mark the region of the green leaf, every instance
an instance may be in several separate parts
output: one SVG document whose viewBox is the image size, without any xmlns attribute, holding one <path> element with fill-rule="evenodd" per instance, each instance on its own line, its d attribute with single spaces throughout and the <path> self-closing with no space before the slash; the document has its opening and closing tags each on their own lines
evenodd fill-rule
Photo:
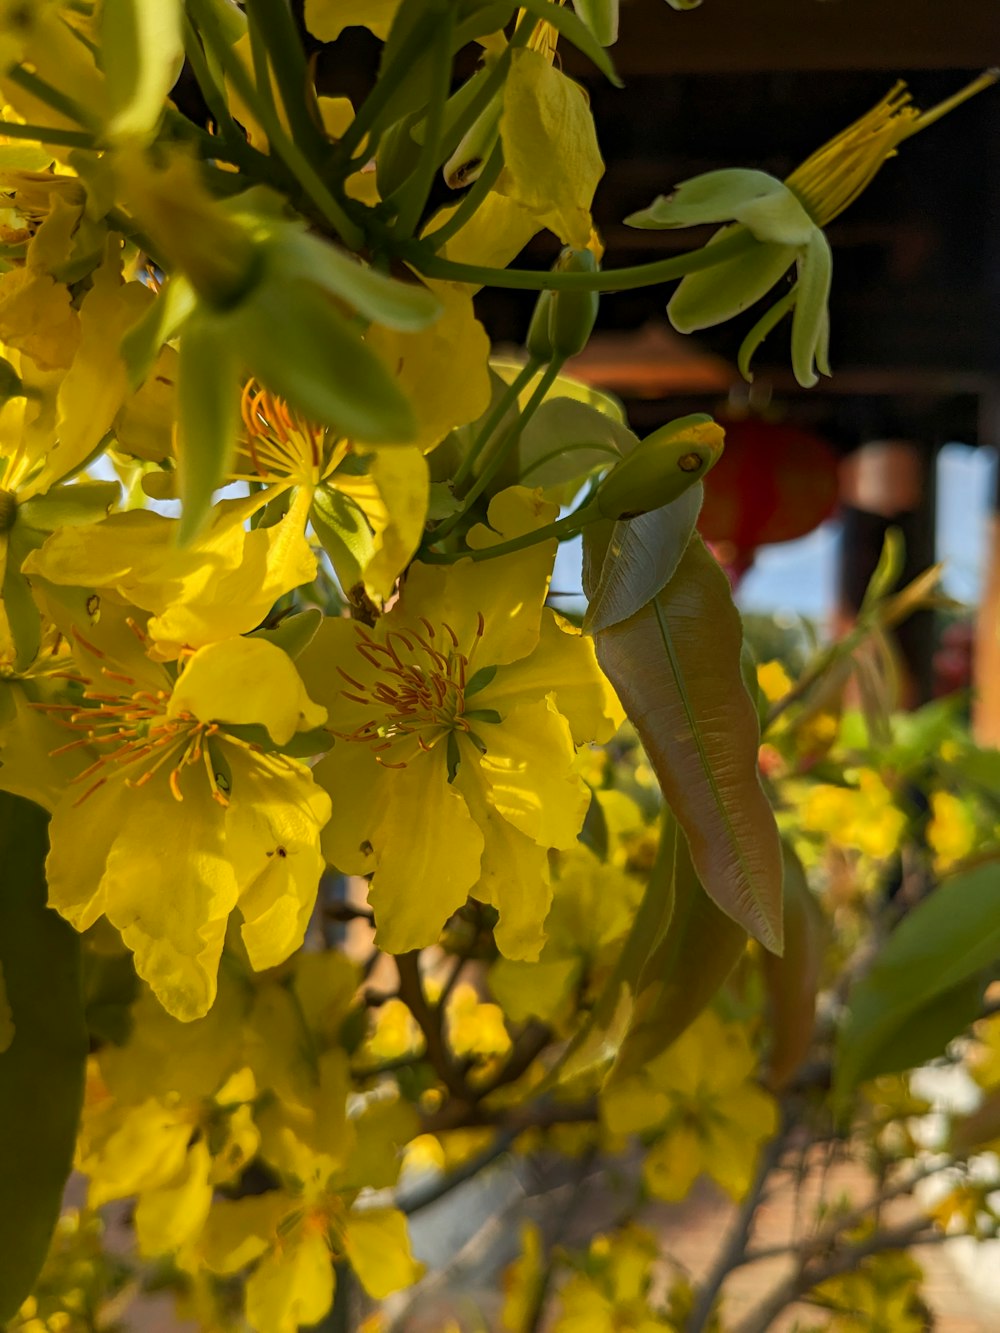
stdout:
<svg viewBox="0 0 1000 1333">
<path fill-rule="evenodd" d="M 0 907 L 0 956 L 14 1029 L 13 1039 L 0 1056 L 0 1297 L 0 1322 L 12 1318 L 32 1287 L 43 1262 L 72 1165 L 75 1137 L 82 1102 L 87 1044 L 81 994 L 79 936 L 45 904 L 46 815 L 31 803 L 5 793 L 0 794 L 0 847 L 4 870 Z"/>
<path fill-rule="evenodd" d="M 945 881 L 902 920 L 883 946 L 870 971 L 853 987 L 847 998 L 848 1013 L 838 1036 L 835 1091 L 843 1099 L 856 1084 L 879 1073 L 911 1067 L 942 1052 L 948 1040 L 962 1031 L 976 1016 L 985 980 L 984 971 L 1000 961 L 1000 863 L 991 861 Z"/>
<path fill-rule="evenodd" d="M 316 492 L 310 514 L 310 518 L 315 532 L 324 550 L 329 557 L 342 588 L 346 593 L 363 581 L 363 575 L 374 554 L 374 543 L 372 531 L 363 512 L 355 502 L 338 491 L 321 487 Z"/>
<path fill-rule="evenodd" d="M 586 478 L 599 469 L 615 463 L 638 443 L 634 434 L 623 425 L 591 405 L 567 397 L 551 397 L 541 404 L 521 433 L 519 444 L 519 480 L 525 485 L 542 488 L 547 497 L 568 506 Z"/>
<path fill-rule="evenodd" d="M 583 53 L 608 79 L 617 88 L 624 86 L 615 69 L 613 62 L 585 23 L 571 10 L 544 0 L 522 0 L 522 7 L 537 20 L 544 20 L 557 30 L 561 36 Z"/>
<path fill-rule="evenodd" d="M 663 922 L 638 975 L 633 1015 L 610 1078 L 628 1077 L 665 1050 L 698 1017 L 727 978 L 743 952 L 747 941 L 746 932 L 714 904 L 701 887 L 684 835 L 677 829 L 673 836 L 673 913 Z"/>
<path fill-rule="evenodd" d="M 775 953 L 782 950 L 782 856 L 774 817 L 760 782 L 757 766 L 759 730 L 755 709 L 743 685 L 741 673 L 742 628 L 725 575 L 695 533 L 671 579 L 654 599 L 626 620 L 594 634 L 597 659 L 613 685 L 646 750 L 667 801 L 687 837 L 695 869 L 706 892 L 724 912 Z"/>
<path fill-rule="evenodd" d="M 239 423 L 238 364 L 231 343 L 219 337 L 213 319 L 201 319 L 188 323 L 181 340 L 178 367 L 178 468 L 179 492 L 183 506 L 178 539 L 183 543 L 192 541 L 210 514 L 213 492 L 223 485 L 232 467 Z"/>
<path fill-rule="evenodd" d="M 114 138 L 152 138 L 163 112 L 166 98 L 177 79 L 183 60 L 183 3 L 175 0 L 104 0 L 100 23 L 101 62 L 104 71 L 111 115 L 108 132 Z"/>
<path fill-rule="evenodd" d="M 785 952 L 781 958 L 765 952 L 760 959 L 768 1005 L 768 1021 L 771 1039 L 768 1061 L 768 1082 L 773 1089 L 781 1089 L 801 1065 L 810 1048 L 814 1029 L 816 1005 L 827 933 L 826 920 L 808 885 L 802 864 L 789 844 L 783 843 Z"/>
<path fill-rule="evenodd" d="M 584 531 L 584 588 L 590 601 L 583 626 L 590 634 L 606 629 L 634 615 L 664 588 L 674 574 L 691 538 L 703 500 L 703 486 L 699 481 L 669 504 L 631 519 L 614 521 L 606 547 L 596 529 L 605 525 L 591 524 Z"/>
<path fill-rule="evenodd" d="M 413 411 L 392 374 L 362 339 L 361 332 L 320 288 L 308 282 L 278 282 L 269 274 L 236 309 L 215 318 L 217 340 L 229 339 L 252 374 L 312 420 L 330 426 L 352 439 L 370 443 L 407 443 L 416 432 Z"/>
</svg>

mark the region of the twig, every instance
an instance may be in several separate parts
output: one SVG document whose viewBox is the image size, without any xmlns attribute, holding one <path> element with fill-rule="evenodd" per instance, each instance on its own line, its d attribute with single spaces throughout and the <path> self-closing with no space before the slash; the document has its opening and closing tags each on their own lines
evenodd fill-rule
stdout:
<svg viewBox="0 0 1000 1333">
<path fill-rule="evenodd" d="M 768 1178 L 780 1159 L 785 1144 L 788 1126 L 784 1126 L 761 1153 L 753 1183 L 740 1208 L 731 1230 L 708 1275 L 698 1291 L 692 1313 L 686 1327 L 688 1333 L 702 1333 L 711 1318 L 718 1295 L 728 1275 L 743 1262 L 755 1215 L 760 1204 Z"/>
<path fill-rule="evenodd" d="M 424 991 L 419 969 L 419 950 L 399 955 L 395 959 L 399 977 L 399 997 L 407 1006 L 425 1038 L 428 1060 L 450 1093 L 463 1104 L 471 1104 L 475 1099 L 475 1094 L 468 1084 L 461 1069 L 455 1063 L 445 1041 L 442 1028 L 442 1015 L 439 1009 L 431 1007 Z"/>
<path fill-rule="evenodd" d="M 881 1231 L 855 1245 L 844 1248 L 821 1263 L 802 1262 L 796 1271 L 783 1282 L 733 1327 L 732 1333 L 767 1333 L 780 1313 L 823 1281 L 854 1271 L 866 1258 L 885 1251 L 903 1249 L 914 1243 L 935 1243 L 949 1238 L 933 1229 L 934 1224 L 925 1216 L 891 1229 Z"/>
</svg>

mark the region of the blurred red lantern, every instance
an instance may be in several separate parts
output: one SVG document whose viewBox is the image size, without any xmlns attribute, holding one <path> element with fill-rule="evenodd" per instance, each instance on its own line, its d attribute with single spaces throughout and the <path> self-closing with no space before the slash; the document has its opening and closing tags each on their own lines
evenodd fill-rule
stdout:
<svg viewBox="0 0 1000 1333">
<path fill-rule="evenodd" d="M 756 416 L 732 417 L 717 413 L 716 418 L 726 431 L 724 454 L 705 480 L 705 500 L 698 526 L 704 538 L 716 546 L 719 558 L 737 577 L 751 565 L 758 546 L 794 540 L 809 533 L 833 513 L 838 503 L 838 455 L 820 436 L 793 425 Z"/>
</svg>

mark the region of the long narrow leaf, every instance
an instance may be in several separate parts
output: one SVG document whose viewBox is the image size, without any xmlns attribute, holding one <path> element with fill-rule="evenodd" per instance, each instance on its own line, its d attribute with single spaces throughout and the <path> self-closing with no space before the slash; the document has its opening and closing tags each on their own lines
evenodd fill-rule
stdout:
<svg viewBox="0 0 1000 1333">
<path fill-rule="evenodd" d="M 635 615 L 594 635 L 598 658 L 642 740 L 665 796 L 688 839 L 694 867 L 704 888 L 718 906 L 774 953 L 782 950 L 782 855 L 773 813 L 761 786 L 757 766 L 759 731 L 756 713 L 741 677 L 742 628 L 724 573 L 695 534 L 669 583 Z"/>
</svg>

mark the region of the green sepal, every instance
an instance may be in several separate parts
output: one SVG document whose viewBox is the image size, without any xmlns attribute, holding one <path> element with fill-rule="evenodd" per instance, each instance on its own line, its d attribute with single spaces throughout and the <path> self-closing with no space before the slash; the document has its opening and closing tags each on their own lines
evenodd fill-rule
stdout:
<svg viewBox="0 0 1000 1333">
<path fill-rule="evenodd" d="M 227 341 L 238 353 L 245 367 L 265 385 L 313 421 L 332 427 L 352 439 L 377 444 L 408 443 L 416 429 L 412 408 L 389 370 L 363 340 L 359 328 L 338 309 L 333 299 L 312 282 L 277 280 L 272 273 L 235 309 L 212 320 L 215 342 Z"/>
<path fill-rule="evenodd" d="M 279 648 L 294 660 L 307 647 L 314 637 L 323 619 L 323 613 L 317 608 L 312 608 L 287 616 L 276 626 L 263 628 L 254 631 L 246 637 L 263 639 Z"/>
<path fill-rule="evenodd" d="M 188 323 L 181 338 L 178 373 L 178 478 L 182 509 L 178 538 L 182 544 L 191 541 L 201 529 L 209 515 L 214 491 L 222 486 L 231 470 L 236 447 L 239 422 L 238 361 L 232 342 L 219 335 L 214 319 L 200 318 Z"/>
<path fill-rule="evenodd" d="M 364 572 L 374 555 L 374 545 L 372 533 L 364 513 L 356 503 L 339 491 L 327 488 L 319 488 L 314 497 L 310 518 L 316 535 L 329 558 L 342 588 L 346 592 L 362 582 Z"/>
<path fill-rule="evenodd" d="M 189 282 L 181 274 L 175 274 L 165 281 L 159 294 L 139 320 L 128 330 L 122 339 L 120 350 L 126 369 L 130 388 L 133 392 L 141 386 L 152 369 L 164 343 L 177 334 L 196 308 L 197 298 Z"/>
<path fill-rule="evenodd" d="M 100 54 L 111 113 L 108 132 L 114 138 L 151 138 L 163 114 L 166 99 L 178 76 L 183 60 L 183 36 L 184 7 L 181 0 L 104 0 L 100 21 Z"/>
</svg>

